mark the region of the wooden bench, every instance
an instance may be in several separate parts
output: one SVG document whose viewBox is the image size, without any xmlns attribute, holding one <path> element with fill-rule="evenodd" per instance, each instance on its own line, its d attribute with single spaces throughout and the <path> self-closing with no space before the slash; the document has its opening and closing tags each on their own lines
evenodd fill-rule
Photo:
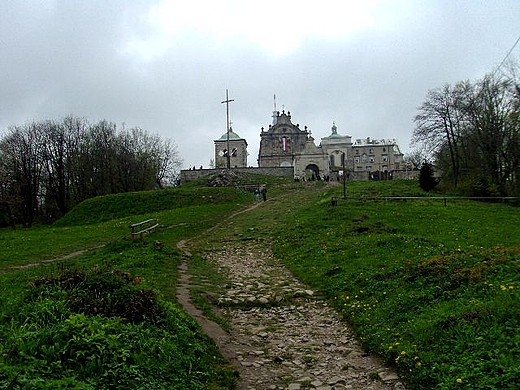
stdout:
<svg viewBox="0 0 520 390">
<path fill-rule="evenodd" d="M 149 219 L 144 221 L 129 225 L 131 232 L 132 237 L 134 237 L 138 236 L 142 239 L 143 234 L 153 232 L 159 225 L 157 221 L 157 219 Z"/>
</svg>

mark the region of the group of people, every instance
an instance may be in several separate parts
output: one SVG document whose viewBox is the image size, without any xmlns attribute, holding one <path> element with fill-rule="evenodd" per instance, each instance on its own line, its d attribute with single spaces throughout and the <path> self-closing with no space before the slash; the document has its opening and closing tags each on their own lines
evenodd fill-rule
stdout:
<svg viewBox="0 0 520 390">
<path fill-rule="evenodd" d="M 254 191 L 256 201 L 260 201 L 260 194 L 262 197 L 263 201 L 266 201 L 267 199 L 267 190 L 265 186 L 263 186 L 256 188 Z"/>
</svg>

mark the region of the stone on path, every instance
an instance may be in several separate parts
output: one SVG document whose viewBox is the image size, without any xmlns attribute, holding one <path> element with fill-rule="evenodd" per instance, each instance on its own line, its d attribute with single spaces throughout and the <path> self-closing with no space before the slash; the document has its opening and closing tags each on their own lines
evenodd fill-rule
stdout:
<svg viewBox="0 0 520 390">
<path fill-rule="evenodd" d="M 227 246 L 220 251 L 210 251 L 206 255 L 228 278 L 230 287 L 225 296 L 215 299 L 230 324 L 229 339 L 219 346 L 223 350 L 231 349 L 237 358 L 237 369 L 240 375 L 238 390 L 255 389 L 292 390 L 305 389 L 338 390 L 342 389 L 405 390 L 395 371 L 382 364 L 380 360 L 364 353 L 353 332 L 334 310 L 316 296 L 315 292 L 298 281 L 287 269 L 277 262 L 265 242 L 257 243 L 251 240 L 246 243 L 238 241 L 226 241 Z"/>
</svg>

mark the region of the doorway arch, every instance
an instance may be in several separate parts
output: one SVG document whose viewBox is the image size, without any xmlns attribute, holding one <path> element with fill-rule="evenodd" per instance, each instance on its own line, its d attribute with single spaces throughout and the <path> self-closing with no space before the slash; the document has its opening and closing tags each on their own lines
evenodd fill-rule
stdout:
<svg viewBox="0 0 520 390">
<path fill-rule="evenodd" d="M 305 171 L 305 175 L 307 180 L 318 180 L 320 176 L 319 175 L 319 169 L 317 165 L 315 164 L 310 164 L 306 166 Z"/>
</svg>

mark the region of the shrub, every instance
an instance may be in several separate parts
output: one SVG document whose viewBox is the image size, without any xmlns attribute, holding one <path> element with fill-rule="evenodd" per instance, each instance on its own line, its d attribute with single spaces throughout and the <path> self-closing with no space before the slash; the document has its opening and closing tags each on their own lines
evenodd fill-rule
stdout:
<svg viewBox="0 0 520 390">
<path fill-rule="evenodd" d="M 153 291 L 142 287 L 141 279 L 112 267 L 95 267 L 87 270 L 66 269 L 55 276 L 41 276 L 29 284 L 26 294 L 20 298 L 20 302 L 0 318 L 0 334 L 3 342 L 0 346 L 0 388 L 19 389 L 23 388 L 40 389 L 70 388 L 81 389 L 175 389 L 179 388 L 202 389 L 208 388 L 208 383 L 215 380 L 211 367 L 219 359 L 218 350 L 201 332 L 196 322 L 172 304 L 164 300 Z"/>
<path fill-rule="evenodd" d="M 438 184 L 438 180 L 434 176 L 433 165 L 427 162 L 424 162 L 420 169 L 419 177 L 419 181 L 420 187 L 424 190 L 429 192 L 435 188 Z"/>
</svg>

